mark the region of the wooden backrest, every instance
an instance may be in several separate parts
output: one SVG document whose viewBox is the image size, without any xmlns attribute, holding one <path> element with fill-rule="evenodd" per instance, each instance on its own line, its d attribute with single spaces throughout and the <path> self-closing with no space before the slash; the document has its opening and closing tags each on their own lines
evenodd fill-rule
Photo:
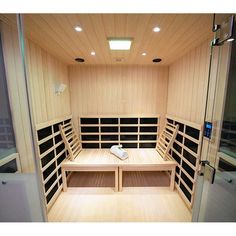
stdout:
<svg viewBox="0 0 236 236">
<path fill-rule="evenodd" d="M 69 122 L 69 123 L 62 125 L 59 126 L 60 128 L 61 135 L 64 142 L 65 146 L 69 153 L 69 159 L 72 161 L 76 158 L 82 149 L 79 139 L 79 138 L 73 126 L 72 122 Z"/>
<path fill-rule="evenodd" d="M 168 156 L 170 148 L 171 148 L 174 142 L 178 131 L 179 125 L 175 125 L 167 123 L 166 123 L 163 129 L 162 133 L 161 133 L 157 142 L 156 149 L 157 151 L 161 156 L 164 160 L 168 160 L 169 158 Z"/>
</svg>

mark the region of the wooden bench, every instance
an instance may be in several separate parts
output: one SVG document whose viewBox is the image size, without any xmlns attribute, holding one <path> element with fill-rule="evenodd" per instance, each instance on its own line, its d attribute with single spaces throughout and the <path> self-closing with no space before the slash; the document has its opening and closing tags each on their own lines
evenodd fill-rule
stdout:
<svg viewBox="0 0 236 236">
<path fill-rule="evenodd" d="M 63 186 L 63 191 L 66 191 L 67 189 L 66 171 L 115 171 L 115 191 L 122 191 L 123 175 L 123 171 L 171 171 L 170 184 L 170 189 L 174 191 L 174 184 L 175 170 L 177 163 L 170 160 L 164 161 L 157 151 L 154 149 L 127 149 L 128 154 L 129 158 L 123 161 L 111 154 L 109 149 L 83 149 L 78 156 L 74 161 L 67 160 L 63 162 L 61 166 L 62 170 Z"/>
<path fill-rule="evenodd" d="M 66 171 L 103 171 L 110 171 L 115 172 L 115 189 L 114 189 L 117 193 L 118 189 L 118 162 L 119 160 L 110 153 L 109 150 L 101 149 L 83 149 L 80 153 L 73 161 L 67 160 L 63 162 L 61 166 L 62 170 L 63 190 L 63 191 L 67 191 L 67 186 Z"/>
<path fill-rule="evenodd" d="M 119 166 L 119 191 L 122 191 L 123 181 L 123 172 L 126 171 L 169 171 L 171 172 L 170 179 L 170 190 L 174 191 L 174 187 L 175 169 L 177 165 L 177 164 L 174 160 L 169 160 L 165 161 L 155 149 L 129 149 L 127 150 L 129 158 L 123 161 L 120 161 Z"/>
<path fill-rule="evenodd" d="M 168 158 L 168 153 L 178 130 L 178 126 L 172 126 L 166 125 L 162 133 L 155 149 L 127 149 L 128 157 L 126 160 L 121 160 L 112 154 L 111 154 L 109 149 L 82 149 L 77 135 L 73 127 L 72 122 L 64 125 L 60 125 L 61 134 L 66 147 L 69 153 L 70 159 L 63 162 L 61 166 L 62 170 L 63 191 L 67 191 L 67 186 L 66 171 L 115 171 L 115 191 L 122 191 L 123 185 L 123 171 L 171 171 L 170 189 L 174 190 L 175 169 L 178 164 L 170 158 Z"/>
</svg>

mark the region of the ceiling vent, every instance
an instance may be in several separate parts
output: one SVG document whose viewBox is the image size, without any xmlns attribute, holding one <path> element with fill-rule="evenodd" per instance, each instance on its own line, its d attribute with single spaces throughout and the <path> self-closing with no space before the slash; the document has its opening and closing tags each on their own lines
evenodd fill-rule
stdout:
<svg viewBox="0 0 236 236">
<path fill-rule="evenodd" d="M 83 63 L 85 60 L 82 58 L 75 58 L 75 62 L 76 61 L 80 63 Z"/>
<path fill-rule="evenodd" d="M 125 58 L 123 57 L 118 57 L 114 58 L 114 61 L 118 63 L 124 62 L 125 60 Z"/>
<path fill-rule="evenodd" d="M 154 63 L 158 63 L 162 61 L 162 59 L 160 58 L 157 58 L 153 59 L 153 61 Z"/>
</svg>

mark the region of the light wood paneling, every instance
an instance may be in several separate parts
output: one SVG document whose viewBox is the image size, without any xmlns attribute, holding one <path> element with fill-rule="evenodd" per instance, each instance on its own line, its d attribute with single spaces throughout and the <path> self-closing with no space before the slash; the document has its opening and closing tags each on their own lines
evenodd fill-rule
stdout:
<svg viewBox="0 0 236 236">
<path fill-rule="evenodd" d="M 211 36 L 212 18 L 213 14 L 24 14 L 25 29 L 28 37 L 52 54 L 68 64 L 75 64 L 74 58 L 79 57 L 85 58 L 85 64 L 152 64 L 153 57 L 160 57 L 164 60 L 160 64 L 166 66 Z M 132 47 L 130 51 L 110 51 L 107 40 L 108 37 L 130 37 L 134 39 Z M 84 30 L 81 32 L 75 32 L 74 27 L 79 24 Z M 154 26 L 159 26 L 162 30 L 156 34 L 152 30 Z M 9 15 L 4 17 L 5 21 L 11 23 L 11 18 Z M 91 50 L 97 52 L 95 57 L 90 55 Z M 116 62 L 116 58 L 121 58 L 123 62 Z M 142 56 L 143 51 L 147 53 L 147 56 Z"/>
<path fill-rule="evenodd" d="M 26 94 L 25 81 L 21 56 L 20 51 L 17 31 L 15 27 L 10 27 L 9 25 L 2 23 L 1 26 L 1 31 L 4 59 L 6 75 L 7 80 L 9 97 L 12 114 L 13 123 L 16 142 L 17 150 L 20 156 L 21 168 L 24 173 L 34 171 L 34 165 L 32 145 L 31 144 L 32 140 L 30 140 L 31 135 L 29 123 L 28 111 Z"/>
<path fill-rule="evenodd" d="M 73 114 L 74 122 L 77 126 L 77 118 L 80 116 L 92 115 L 125 114 L 159 114 L 162 116 L 166 114 L 167 95 L 168 77 L 168 67 L 140 66 L 70 66 L 69 70 L 71 102 L 71 107 Z"/>
<path fill-rule="evenodd" d="M 26 48 L 28 68 L 28 76 L 30 84 L 30 89 L 34 119 L 35 124 L 44 122 L 68 115 L 71 113 L 70 106 L 69 87 L 69 83 L 67 66 L 52 56 L 30 40 L 26 40 Z M 55 86 L 61 83 L 68 85 L 66 89 L 61 95 L 56 95 L 55 90 Z"/>
<path fill-rule="evenodd" d="M 170 65 L 169 70 L 168 102 L 167 107 L 167 114 L 200 124 L 202 124 L 204 119 L 205 105 L 206 103 L 207 85 L 209 71 L 210 53 L 210 40 L 207 40 L 202 44 L 195 48 L 179 59 L 174 63 Z"/>
</svg>

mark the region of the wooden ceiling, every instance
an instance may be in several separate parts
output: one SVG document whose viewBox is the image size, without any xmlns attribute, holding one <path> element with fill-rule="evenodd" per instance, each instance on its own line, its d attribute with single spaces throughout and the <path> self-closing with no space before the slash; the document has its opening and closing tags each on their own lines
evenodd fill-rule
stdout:
<svg viewBox="0 0 236 236">
<path fill-rule="evenodd" d="M 213 36 L 211 31 L 213 14 L 24 14 L 24 25 L 27 37 L 58 58 L 68 64 L 79 64 L 73 60 L 77 57 L 81 57 L 85 59 L 85 64 L 153 64 L 152 59 L 158 57 L 162 59 L 161 65 L 168 65 L 205 40 Z M 130 51 L 113 51 L 109 50 L 107 37 L 130 37 L 134 39 L 132 46 Z M 79 24 L 84 30 L 81 32 L 75 32 L 74 27 Z M 160 27 L 161 31 L 156 33 L 151 30 L 156 26 Z M 96 56 L 90 55 L 91 51 L 96 51 Z M 145 56 L 140 55 L 144 52 L 148 54 Z M 121 63 L 116 61 L 121 59 Z"/>
</svg>

